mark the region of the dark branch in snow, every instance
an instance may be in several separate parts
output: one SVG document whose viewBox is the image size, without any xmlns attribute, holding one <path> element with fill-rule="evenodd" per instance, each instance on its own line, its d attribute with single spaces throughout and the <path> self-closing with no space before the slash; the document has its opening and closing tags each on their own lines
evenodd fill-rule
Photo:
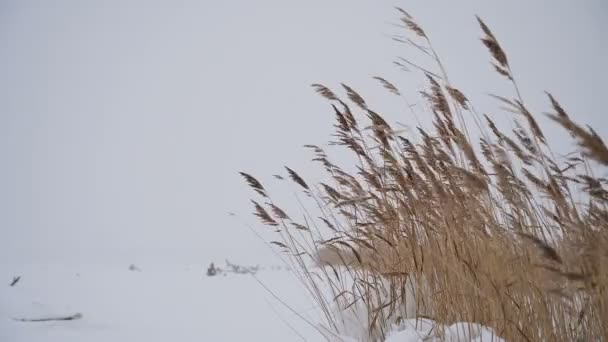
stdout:
<svg viewBox="0 0 608 342">
<path fill-rule="evenodd" d="M 82 314 L 81 313 L 77 313 L 72 315 L 66 316 L 47 317 L 39 318 L 14 318 L 12 319 L 16 321 L 27 322 L 38 322 L 59 321 L 66 321 L 77 320 L 82 318 Z"/>
<path fill-rule="evenodd" d="M 13 287 L 20 281 L 21 277 L 22 276 L 15 276 L 17 277 L 13 277 L 13 279 L 10 285 L 12 287 Z"/>
</svg>

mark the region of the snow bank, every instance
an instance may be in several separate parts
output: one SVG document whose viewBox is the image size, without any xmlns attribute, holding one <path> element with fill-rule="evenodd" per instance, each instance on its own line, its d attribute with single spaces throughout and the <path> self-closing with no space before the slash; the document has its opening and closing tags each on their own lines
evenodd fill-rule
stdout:
<svg viewBox="0 0 608 342">
<path fill-rule="evenodd" d="M 492 329 L 473 323 L 456 323 L 446 327 L 439 324 L 431 320 L 423 319 L 407 319 L 399 326 L 395 327 L 388 335 L 386 342 L 416 342 L 420 341 L 437 342 L 443 341 L 448 342 L 505 342 L 500 338 L 494 333 Z"/>
</svg>

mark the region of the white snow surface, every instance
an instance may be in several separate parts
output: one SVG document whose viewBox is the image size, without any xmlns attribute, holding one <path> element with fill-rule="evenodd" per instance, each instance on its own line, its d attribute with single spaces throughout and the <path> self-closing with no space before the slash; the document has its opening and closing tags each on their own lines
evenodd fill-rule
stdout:
<svg viewBox="0 0 608 342">
<path fill-rule="evenodd" d="M 466 341 L 477 342 L 503 342 L 504 340 L 499 337 L 489 328 L 477 324 L 461 323 L 456 323 L 449 326 L 445 326 L 439 325 L 430 320 L 424 319 L 408 319 L 403 322 L 390 333 L 385 342 L 410 342 L 418 341 L 433 342 L 437 341 L 456 342 L 462 342 Z"/>
<path fill-rule="evenodd" d="M 209 277 L 205 275 L 206 265 L 137 265 L 140 271 L 131 271 L 128 263 L 124 265 L 58 265 L 52 264 L 0 265 L 0 342 L 33 342 L 180 341 L 325 341 L 318 330 L 322 316 L 316 304 L 309 297 L 300 282 L 289 271 L 264 266 L 256 275 L 232 274 Z M 441 327 L 428 320 L 406 319 L 392 329 L 385 342 L 438 341 L 441 335 L 447 341 L 499 341 L 489 328 L 461 323 L 446 327 Z M 344 314 L 343 337 L 332 336 L 331 341 L 367 341 L 364 319 L 352 318 L 359 314 L 364 316 L 365 312 Z M 64 317 L 83 315 L 78 319 L 66 321 L 24 322 L 16 320 Z M 278 298 L 289 305 L 289 309 L 282 304 L 262 286 L 260 282 L 270 289 Z M 14 287 L 9 286 L 14 276 L 22 276 Z M 315 325 L 308 324 L 302 317 Z"/>
<path fill-rule="evenodd" d="M 186 266 L 168 266 L 139 265 L 141 272 L 129 271 L 129 264 L 121 265 L 99 265 L 82 267 L 51 265 L 32 265 L 1 267 L 0 275 L 0 342 L 39 342 L 176 341 L 239 341 L 248 340 L 271 341 L 295 341 L 302 340 L 283 321 L 288 323 L 310 341 L 317 333 L 269 295 L 251 275 L 233 275 L 210 277 L 205 276 L 206 265 Z M 281 298 L 285 298 L 295 310 L 306 314 L 311 305 L 297 281 L 288 271 L 259 271 L 258 278 Z M 12 318 L 33 318 L 66 316 L 81 313 L 80 320 L 48 322 L 17 322 Z M 14 275 L 21 275 L 21 280 L 13 287 L 8 286 Z"/>
</svg>

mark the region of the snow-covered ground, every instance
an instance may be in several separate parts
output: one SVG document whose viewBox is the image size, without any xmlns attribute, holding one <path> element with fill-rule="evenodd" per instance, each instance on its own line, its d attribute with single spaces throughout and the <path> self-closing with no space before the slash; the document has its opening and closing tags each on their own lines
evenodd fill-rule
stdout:
<svg viewBox="0 0 608 342">
<path fill-rule="evenodd" d="M 168 266 L 138 265 L 142 271 L 130 271 L 127 265 L 111 265 L 80 266 L 38 265 L 0 266 L 0 342 L 39 342 L 176 341 L 296 341 L 301 339 L 287 324 L 311 341 L 318 340 L 318 334 L 278 302 L 250 275 L 231 274 L 226 276 L 206 277 L 206 265 L 186 266 Z M 286 299 L 296 311 L 315 317 L 314 309 L 296 279 L 288 271 L 267 269 L 258 272 L 257 277 L 280 297 Z M 26 322 L 15 321 L 14 318 L 40 318 L 70 315 L 81 313 L 82 319 L 72 321 Z M 14 287 L 9 287 L 13 276 L 22 276 Z"/>
<path fill-rule="evenodd" d="M 0 265 L 0 320 L 0 342 L 33 342 L 180 341 L 322 341 L 326 340 L 301 317 L 318 324 L 321 314 L 296 278 L 288 270 L 262 266 L 255 276 L 244 274 L 229 274 L 210 277 L 206 276 L 206 265 L 138 265 L 137 270 L 130 269 L 129 265 L 103 264 L 77 265 L 37 264 Z M 387 342 L 434 341 L 434 336 L 442 336 L 448 341 L 492 341 L 492 332 L 483 328 L 459 324 L 448 327 L 438 327 L 430 321 L 403 320 L 388 337 Z M 366 331 L 357 326 L 357 320 L 346 320 L 344 338 L 332 337 L 337 341 L 364 341 L 366 336 L 356 336 L 356 331 Z M 18 319 L 40 319 L 74 316 L 83 315 L 75 320 L 39 322 L 23 322 Z M 15 276 L 22 277 L 14 286 L 9 286 Z M 276 297 L 290 305 L 290 310 L 278 301 Z"/>
</svg>

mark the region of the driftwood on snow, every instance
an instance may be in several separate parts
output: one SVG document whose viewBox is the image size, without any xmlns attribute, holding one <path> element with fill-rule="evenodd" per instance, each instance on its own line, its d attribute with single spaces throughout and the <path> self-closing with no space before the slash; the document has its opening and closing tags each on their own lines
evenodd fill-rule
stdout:
<svg viewBox="0 0 608 342">
<path fill-rule="evenodd" d="M 66 316 L 53 316 L 37 318 L 13 318 L 13 320 L 23 322 L 38 322 L 59 321 L 66 321 L 77 320 L 82 318 L 82 314 L 81 313 L 77 313 L 72 315 Z"/>
<path fill-rule="evenodd" d="M 13 277 L 13 279 L 10 285 L 12 287 L 16 285 L 19 281 L 21 278 L 21 276 L 15 276 L 17 277 Z"/>
</svg>

